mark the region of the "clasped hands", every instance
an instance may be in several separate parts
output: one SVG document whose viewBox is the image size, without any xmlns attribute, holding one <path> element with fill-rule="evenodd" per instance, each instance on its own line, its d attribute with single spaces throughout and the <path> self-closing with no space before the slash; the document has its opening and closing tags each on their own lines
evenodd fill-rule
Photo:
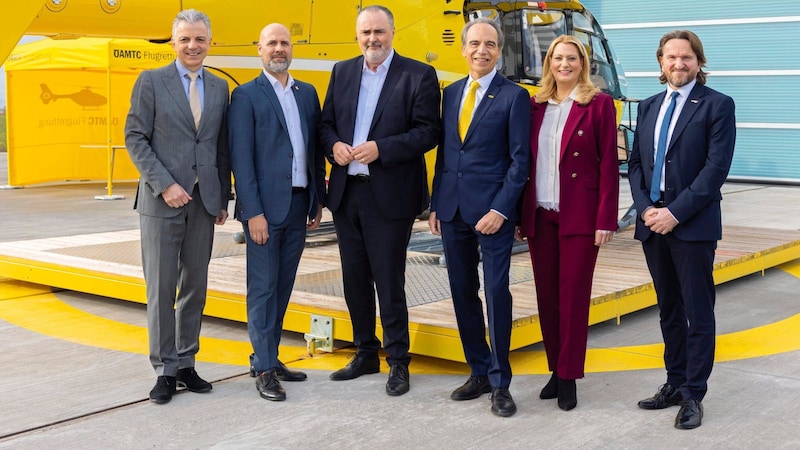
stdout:
<svg viewBox="0 0 800 450">
<path fill-rule="evenodd" d="M 379 151 L 375 141 L 368 141 L 354 147 L 338 140 L 333 146 L 333 156 L 336 163 L 341 166 L 345 166 L 354 161 L 357 161 L 363 164 L 369 164 L 377 160 L 379 156 Z"/>
<path fill-rule="evenodd" d="M 665 235 L 671 232 L 679 223 L 667 208 L 662 208 L 648 207 L 642 214 L 645 226 L 649 227 L 652 232 Z"/>
</svg>

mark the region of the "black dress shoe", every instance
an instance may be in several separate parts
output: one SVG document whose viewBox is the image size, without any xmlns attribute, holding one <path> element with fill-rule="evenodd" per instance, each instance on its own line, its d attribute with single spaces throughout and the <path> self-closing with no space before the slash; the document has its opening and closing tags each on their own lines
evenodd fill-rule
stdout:
<svg viewBox="0 0 800 450">
<path fill-rule="evenodd" d="M 177 382 L 178 386 L 188 388 L 186 389 L 192 392 L 201 393 L 209 392 L 212 388 L 212 384 L 199 377 L 194 368 L 185 368 L 183 369 L 179 369 L 177 375 Z"/>
<path fill-rule="evenodd" d="M 652 410 L 659 409 L 664 409 L 679 404 L 682 398 L 681 393 L 672 386 L 668 384 L 660 385 L 658 392 L 653 397 L 642 400 L 638 402 L 638 407 L 644 409 Z"/>
<path fill-rule="evenodd" d="M 286 394 L 276 375 L 275 370 L 260 372 L 256 378 L 256 387 L 261 397 L 268 400 L 275 401 L 284 401 L 286 398 Z"/>
<path fill-rule="evenodd" d="M 280 381 L 303 381 L 307 379 L 307 374 L 301 371 L 296 371 L 289 368 L 285 365 L 278 359 L 278 365 L 275 369 L 277 379 Z"/>
<path fill-rule="evenodd" d="M 390 366 L 389 376 L 386 385 L 386 394 L 393 396 L 397 396 L 402 395 L 408 392 L 410 388 L 409 377 L 409 373 L 407 365 L 401 364 L 395 364 Z"/>
<path fill-rule="evenodd" d="M 575 380 L 565 380 L 558 377 L 557 384 L 557 395 L 559 408 L 565 411 L 573 409 L 577 406 L 576 385 Z"/>
<path fill-rule="evenodd" d="M 303 381 L 307 379 L 307 374 L 301 371 L 296 371 L 288 368 L 285 364 L 278 360 L 278 365 L 275 369 L 276 371 L 276 375 L 279 381 Z M 256 377 L 256 372 L 255 367 L 251 365 L 249 369 L 249 373 L 250 377 Z M 251 362 L 252 360 L 252 354 L 251 356 Z"/>
<path fill-rule="evenodd" d="M 680 409 L 675 420 L 675 428 L 682 429 L 693 429 L 701 426 L 701 423 L 703 415 L 703 407 L 701 401 L 693 399 L 689 399 L 680 401 Z"/>
<path fill-rule="evenodd" d="M 450 397 L 453 400 L 459 401 L 468 400 L 479 398 L 482 394 L 491 392 L 492 389 L 487 376 L 470 376 L 466 382 L 461 386 L 453 391 Z"/>
<path fill-rule="evenodd" d="M 169 402 L 176 391 L 176 377 L 166 376 L 158 376 L 156 383 L 152 390 L 150 391 L 149 396 L 150 400 L 158 404 L 164 404 Z"/>
<path fill-rule="evenodd" d="M 491 392 L 491 403 L 492 401 L 491 411 L 496 415 L 503 417 L 508 417 L 513 415 L 517 410 L 515 403 L 508 389 L 504 388 L 493 388 Z"/>
<path fill-rule="evenodd" d="M 376 355 L 369 357 L 357 354 L 344 368 L 343 368 L 334 372 L 330 375 L 330 379 L 338 381 L 354 379 L 360 377 L 361 375 L 377 373 L 380 371 L 380 361 Z"/>
<path fill-rule="evenodd" d="M 554 399 L 558 397 L 558 380 L 557 373 L 554 371 L 552 374 L 550 379 L 543 389 L 541 391 L 539 395 L 540 399 Z"/>
</svg>

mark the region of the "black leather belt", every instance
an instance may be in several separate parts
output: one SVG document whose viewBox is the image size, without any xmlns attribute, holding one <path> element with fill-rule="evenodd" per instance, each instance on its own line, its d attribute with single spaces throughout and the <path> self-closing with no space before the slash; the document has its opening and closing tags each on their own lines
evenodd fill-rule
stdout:
<svg viewBox="0 0 800 450">
<path fill-rule="evenodd" d="M 655 202 L 653 206 L 656 208 L 663 208 L 667 206 L 664 200 L 659 200 Z"/>
<path fill-rule="evenodd" d="M 294 187 L 293 185 L 292 189 L 292 193 L 299 193 L 303 192 L 308 188 L 304 187 Z"/>
<path fill-rule="evenodd" d="M 348 175 L 349 178 L 355 181 L 366 183 L 370 182 L 371 178 L 371 176 L 366 174 L 356 174 L 354 175 Z"/>
</svg>

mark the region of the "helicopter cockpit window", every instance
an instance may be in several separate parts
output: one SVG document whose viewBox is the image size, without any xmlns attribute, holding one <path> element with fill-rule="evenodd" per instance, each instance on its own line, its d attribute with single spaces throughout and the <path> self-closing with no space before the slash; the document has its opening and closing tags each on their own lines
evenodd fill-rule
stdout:
<svg viewBox="0 0 800 450">
<path fill-rule="evenodd" d="M 524 9 L 522 15 L 523 57 L 525 75 L 530 78 L 535 78 L 537 82 L 542 77 L 542 62 L 551 43 L 557 36 L 567 34 L 565 15 L 558 11 L 543 12 L 533 9 Z"/>
<path fill-rule="evenodd" d="M 596 30 L 592 20 L 581 14 L 573 14 L 574 35 L 583 43 L 589 57 L 590 71 L 590 78 L 593 83 L 602 90 L 614 96 L 618 96 L 620 88 L 617 84 L 614 68 L 611 58 L 607 50 L 605 40 L 595 33 Z M 598 30 L 599 26 L 594 22 Z"/>
</svg>

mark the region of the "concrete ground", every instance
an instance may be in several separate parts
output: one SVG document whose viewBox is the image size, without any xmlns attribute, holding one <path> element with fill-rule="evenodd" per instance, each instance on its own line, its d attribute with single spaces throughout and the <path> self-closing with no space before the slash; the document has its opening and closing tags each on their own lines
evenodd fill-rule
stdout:
<svg viewBox="0 0 800 450">
<path fill-rule="evenodd" d="M 305 342 L 299 334 L 285 333 L 282 344 L 289 349 L 282 359 L 309 374 L 307 382 L 284 384 L 289 399 L 281 404 L 260 399 L 247 372 L 247 354 L 226 364 L 198 363 L 197 371 L 215 384 L 210 394 L 179 393 L 168 405 L 154 405 L 146 398 L 155 378 L 143 348 L 134 353 L 107 349 L 106 342 L 121 337 L 98 334 L 94 345 L 80 344 L 56 332 L 57 325 L 84 315 L 90 318 L 74 327 L 89 327 L 104 319 L 141 329 L 146 324 L 144 305 L 67 291 L 14 298 L 11 285 L 0 280 L 0 448 L 226 448 L 323 449 L 626 448 L 800 448 L 800 334 L 794 326 L 800 314 L 800 269 L 787 265 L 718 286 L 717 310 L 719 353 L 745 355 L 744 360 L 731 357 L 717 363 L 710 379 L 703 426 L 690 432 L 672 428 L 678 408 L 649 412 L 635 407 L 638 400 L 652 395 L 666 378 L 658 360 L 629 366 L 608 356 L 636 352 L 636 346 L 661 343 L 657 310 L 652 308 L 592 327 L 589 336 L 589 374 L 578 382 L 578 408 L 568 412 L 559 410 L 554 400 L 542 401 L 537 396 L 549 375 L 528 370 L 527 360 L 543 358 L 541 344 L 512 353 L 515 377 L 510 388 L 520 411 L 510 419 L 492 416 L 488 396 L 468 402 L 451 402 L 449 394 L 467 378 L 467 366 L 418 356 L 412 361 L 411 392 L 399 398 L 384 394 L 386 371 L 347 382 L 329 382 L 328 374 L 345 363 L 348 343 L 338 343 L 337 353 L 298 360 Z M 128 196 L 122 201 L 97 201 L 92 196 L 104 193 L 102 184 L 0 190 L 0 242 L 136 228 L 139 219 L 131 209 L 134 186 L 116 186 L 114 192 Z M 787 213 L 787 205 L 797 205 L 800 195 L 798 187 L 729 184 L 725 186 L 724 216 L 726 224 L 799 230 L 800 216 Z M 229 340 L 232 346 L 247 344 L 246 325 L 211 318 L 204 322 L 203 335 Z M 6 184 L 5 159 L 0 157 L 0 185 Z M 35 326 L 23 326 L 32 317 L 42 322 Z M 75 310 L 54 310 L 65 304 Z"/>
</svg>

